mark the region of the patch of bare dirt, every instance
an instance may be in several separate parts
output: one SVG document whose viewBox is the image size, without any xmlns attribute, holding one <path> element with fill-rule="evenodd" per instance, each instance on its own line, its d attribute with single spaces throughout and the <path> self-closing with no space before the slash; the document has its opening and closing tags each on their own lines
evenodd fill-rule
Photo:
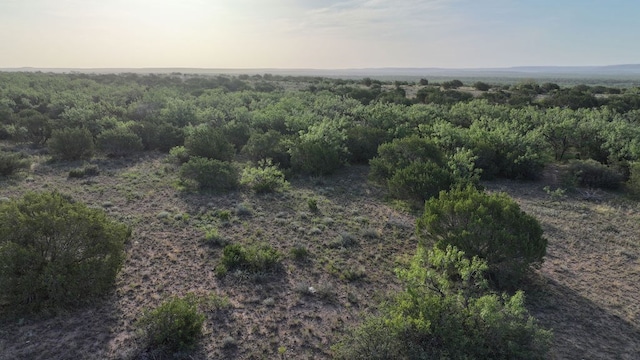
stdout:
<svg viewBox="0 0 640 360">
<path fill-rule="evenodd" d="M 415 219 L 384 204 L 379 189 L 366 182 L 367 167 L 352 167 L 330 178 L 303 178 L 292 181 L 291 190 L 282 194 L 260 195 L 240 191 L 226 194 L 187 193 L 176 190 L 174 183 L 177 177 L 171 166 L 163 163 L 161 156 L 152 155 L 136 159 L 98 161 L 101 172 L 100 176 L 82 179 L 67 179 L 71 166 L 44 163 L 34 167 L 29 176 L 2 187 L 0 196 L 15 197 L 29 190 L 58 190 L 92 206 L 101 207 L 115 218 L 130 224 L 134 228 L 133 236 L 127 247 L 127 260 L 120 274 L 113 294 L 91 306 L 63 313 L 51 318 L 35 317 L 5 320 L 0 331 L 0 354 L 10 359 L 55 359 L 134 358 L 143 350 L 136 337 L 134 324 L 146 308 L 157 306 L 169 296 L 181 296 L 191 292 L 204 297 L 213 296 L 229 298 L 230 308 L 206 311 L 205 334 L 200 346 L 191 356 L 200 359 L 234 358 L 239 359 L 275 357 L 284 349 L 288 358 L 329 358 L 336 336 L 361 320 L 362 313 L 374 312 L 386 293 L 399 289 L 393 270 L 400 255 L 412 253 L 416 244 L 412 237 Z M 222 253 L 222 247 L 204 244 L 204 227 L 214 226 L 226 242 L 247 244 L 267 242 L 283 254 L 282 270 L 275 273 L 254 275 L 236 272 L 221 278 L 216 276 L 214 269 Z M 296 261 L 290 253 L 294 246 L 303 246 L 310 252 L 306 259 Z M 355 243 L 347 247 L 333 246 L 341 236 L 349 236 Z M 319 212 L 309 211 L 308 198 L 317 200 Z M 231 214 L 229 221 L 221 221 L 215 214 L 225 210 Z"/>
<path fill-rule="evenodd" d="M 160 155 L 145 155 L 140 158 L 96 161 L 102 172 L 95 178 L 67 179 L 69 169 L 83 164 L 66 165 L 41 163 L 24 176 L 0 183 L 0 197 L 15 197 L 29 190 L 58 190 L 105 211 L 134 228 L 133 236 L 127 247 L 127 259 L 112 294 L 94 304 L 48 317 L 42 315 L 0 320 L 0 359 L 140 359 L 144 349 L 136 338 L 135 323 L 145 309 L 159 305 L 164 299 L 192 292 L 205 298 L 228 298 L 229 308 L 206 308 L 205 334 L 191 359 L 243 359 L 276 358 L 306 359 L 331 358 L 331 346 L 345 329 L 360 322 L 365 314 L 376 312 L 380 301 L 400 288 L 392 270 L 415 251 L 414 217 L 395 209 L 383 201 L 384 191 L 366 181 L 368 167 L 352 166 L 331 177 L 293 179 L 290 190 L 282 194 L 258 195 L 243 191 L 221 194 L 186 193 L 175 189 L 176 172 Z M 587 198 L 578 192 L 556 201 L 542 189 L 546 183 L 522 183 L 501 181 L 485 184 L 489 191 L 507 191 L 525 211 L 540 219 L 549 242 L 548 255 L 533 284 L 527 289 L 530 309 L 545 327 L 554 329 L 555 336 L 552 359 L 634 359 L 640 351 L 640 239 L 640 211 L 636 203 L 624 200 L 617 194 L 599 193 Z M 283 253 L 282 270 L 258 275 L 236 272 L 218 278 L 214 270 L 222 254 L 222 246 L 204 243 L 204 228 L 215 226 L 224 242 L 244 244 L 267 243 Z M 305 247 L 310 255 L 300 261 L 290 254 L 293 247 Z M 312 212 L 307 200 L 316 199 L 319 211 Z M 346 236 L 353 241 L 349 246 L 335 245 Z M 221 220 L 220 213 L 228 212 L 230 219 Z"/>
</svg>

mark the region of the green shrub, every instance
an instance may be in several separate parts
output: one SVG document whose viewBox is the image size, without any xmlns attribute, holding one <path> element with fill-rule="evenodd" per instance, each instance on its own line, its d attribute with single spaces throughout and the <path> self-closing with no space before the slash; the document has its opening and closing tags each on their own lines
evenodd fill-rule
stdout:
<svg viewBox="0 0 640 360">
<path fill-rule="evenodd" d="M 135 134 L 139 136 L 142 142 L 144 150 L 157 150 L 165 152 L 176 146 L 181 146 L 184 142 L 184 133 L 182 129 L 171 124 L 158 121 L 143 121 L 133 125 L 131 129 Z"/>
<path fill-rule="evenodd" d="M 488 84 L 480 81 L 473 83 L 473 87 L 477 90 L 480 91 L 487 91 L 492 87 Z"/>
<path fill-rule="evenodd" d="M 125 156 L 130 155 L 143 149 L 143 145 L 140 137 L 127 127 L 123 126 L 119 126 L 112 129 L 106 130 L 100 133 L 96 139 L 98 147 L 105 155 L 115 157 Z"/>
<path fill-rule="evenodd" d="M 469 185 L 478 186 L 483 170 L 476 167 L 476 162 L 479 157 L 474 154 L 471 150 L 463 148 L 456 148 L 454 153 L 449 156 L 448 166 L 455 183 L 459 184 L 463 186 Z"/>
<path fill-rule="evenodd" d="M 197 306 L 197 301 L 193 295 L 189 295 L 183 298 L 172 298 L 164 302 L 158 307 L 154 309 L 145 311 L 141 318 L 136 324 L 138 329 L 147 345 L 153 348 L 172 353 L 179 351 L 189 350 L 194 347 L 198 340 L 202 335 L 202 328 L 205 318 L 204 314 L 199 312 Z"/>
<path fill-rule="evenodd" d="M 68 177 L 71 178 L 82 178 L 86 176 L 95 176 L 99 175 L 100 171 L 98 165 L 92 164 L 88 165 L 86 165 L 82 167 L 73 169 L 69 171 Z"/>
<path fill-rule="evenodd" d="M 524 131 L 513 124 L 498 123 L 481 125 L 482 121 L 473 124 L 469 130 L 470 140 L 470 147 L 479 158 L 476 162 L 477 167 L 483 169 L 483 177 L 489 178 L 493 175 L 503 178 L 533 180 L 538 178 L 541 174 L 548 159 L 549 146 L 539 129 Z"/>
<path fill-rule="evenodd" d="M 192 157 L 189 161 L 183 164 L 180 168 L 180 175 L 183 181 L 194 181 L 199 188 L 220 191 L 225 191 L 235 189 L 239 186 L 239 176 L 238 171 L 234 165 L 230 163 L 217 160 L 198 157 Z"/>
<path fill-rule="evenodd" d="M 623 175 L 611 168 L 594 160 L 588 159 L 590 160 L 577 160 L 570 163 L 568 175 L 578 186 L 594 188 L 609 189 L 614 190 L 620 188 L 623 182 Z"/>
<path fill-rule="evenodd" d="M 26 109 L 18 112 L 17 123 L 17 127 L 23 129 L 21 132 L 23 135 L 25 140 L 29 141 L 36 145 L 43 145 L 50 138 L 52 130 L 52 121 L 45 115 L 33 109 Z"/>
<path fill-rule="evenodd" d="M 294 260 L 300 261 L 305 259 L 309 257 L 310 253 L 308 249 L 305 245 L 301 244 L 295 244 L 289 251 Z"/>
<path fill-rule="evenodd" d="M 318 203 L 316 198 L 308 198 L 307 201 L 308 208 L 311 212 L 315 213 L 318 213 L 319 211 Z"/>
<path fill-rule="evenodd" d="M 378 152 L 378 147 L 385 142 L 386 142 L 389 137 L 385 130 L 361 125 L 356 125 L 347 129 L 347 139 L 346 143 L 349 154 L 349 161 L 352 163 L 368 163 L 370 159 L 374 158 Z"/>
<path fill-rule="evenodd" d="M 444 157 L 442 152 L 436 144 L 428 139 L 416 136 L 406 137 L 407 138 L 396 139 L 389 143 L 382 144 L 378 148 L 378 156 L 374 158 L 370 161 L 370 177 L 376 181 L 383 182 L 392 177 L 395 172 L 399 169 L 407 167 L 413 163 L 418 162 L 433 162 L 438 165 L 444 166 Z"/>
<path fill-rule="evenodd" d="M 221 236 L 217 228 L 213 226 L 210 226 L 203 228 L 204 234 L 203 242 L 208 245 L 215 246 L 226 245 L 227 241 L 225 238 Z"/>
<path fill-rule="evenodd" d="M 169 155 L 167 156 L 167 160 L 168 162 L 173 163 L 177 165 L 181 165 L 189 161 L 190 157 L 188 150 L 183 146 L 175 146 L 169 150 Z"/>
<path fill-rule="evenodd" d="M 288 184 L 282 171 L 268 159 L 259 162 L 258 167 L 248 167 L 243 170 L 241 177 L 240 184 L 248 187 L 259 194 L 273 192 L 287 189 Z"/>
<path fill-rule="evenodd" d="M 408 200 L 419 207 L 423 206 L 425 200 L 438 195 L 441 190 L 448 190 L 453 182 L 453 178 L 447 169 L 437 165 L 433 162 L 428 162 L 415 162 L 403 168 L 398 169 L 388 181 L 387 185 L 391 196 L 397 199 Z"/>
<path fill-rule="evenodd" d="M 269 130 L 264 133 L 258 133 L 258 132 L 251 134 L 247 142 L 242 149 L 242 153 L 248 156 L 251 160 L 256 161 L 271 159 L 275 164 L 279 164 L 281 168 L 289 168 L 291 161 L 287 146 L 285 145 L 286 139 L 282 134 L 275 130 Z"/>
<path fill-rule="evenodd" d="M 240 122 L 235 120 L 231 120 L 230 122 L 226 123 L 222 129 L 222 131 L 225 137 L 235 148 L 236 152 L 240 152 L 245 145 L 248 141 L 251 134 L 251 130 L 249 126 L 245 123 Z"/>
<path fill-rule="evenodd" d="M 222 130 L 208 125 L 200 125 L 189 130 L 185 142 L 185 147 L 191 156 L 201 157 L 223 161 L 231 161 L 236 153 L 234 146 L 226 139 Z"/>
<path fill-rule="evenodd" d="M 216 213 L 216 215 L 220 220 L 224 222 L 228 222 L 231 220 L 232 214 L 230 210 L 218 210 Z"/>
<path fill-rule="evenodd" d="M 67 128 L 59 130 L 54 130 L 48 144 L 49 150 L 53 157 L 62 160 L 73 160 L 88 159 L 93 156 L 94 148 L 94 144 L 92 134 L 88 129 L 80 128 Z"/>
<path fill-rule="evenodd" d="M 299 137 L 290 142 L 289 151 L 291 157 L 291 165 L 293 170 L 300 173 L 314 175 L 328 175 L 333 173 L 345 164 L 347 157 L 347 149 L 345 145 L 347 136 L 345 129 L 348 125 L 346 118 L 336 118 L 334 119 L 326 118 L 321 121 L 308 125 L 302 123 L 297 125 L 302 129 L 307 128 L 306 130 L 301 130 Z M 307 121 L 314 121 L 308 118 Z"/>
<path fill-rule="evenodd" d="M 20 153 L 10 153 L 0 150 L 0 176 L 9 176 L 13 174 L 20 169 L 28 167 L 28 162 L 23 159 Z"/>
<path fill-rule="evenodd" d="M 426 199 L 436 195 L 442 190 L 449 189 L 454 179 L 446 165 L 442 151 L 432 140 L 416 136 L 412 136 L 399 139 L 380 145 L 378 149 L 378 156 L 370 160 L 370 177 L 377 182 L 387 185 L 391 196 L 398 199 L 409 200 L 412 204 L 421 207 Z"/>
<path fill-rule="evenodd" d="M 381 316 L 370 318 L 353 331 L 334 348 L 335 358 L 342 359 L 545 359 L 550 345 L 551 332 L 542 329 L 528 313 L 524 305 L 524 293 L 518 292 L 512 296 L 488 293 L 483 275 L 487 267 L 485 262 L 477 258 L 468 259 L 464 253 L 450 246 L 443 250 L 436 248 L 427 252 L 421 245 L 408 270 L 398 270 L 399 277 L 404 281 L 406 290 L 400 293 L 382 312 Z"/>
<path fill-rule="evenodd" d="M 634 162 L 630 164 L 629 169 L 630 174 L 627 182 L 626 183 L 626 187 L 629 192 L 634 196 L 640 196 L 640 162 Z"/>
<path fill-rule="evenodd" d="M 0 294 L 0 298 L 13 306 L 27 310 L 37 310 L 43 306 L 63 307 L 80 303 L 89 298 L 103 294 L 111 287 L 124 260 L 124 242 L 130 237 L 130 231 L 126 226 L 108 219 L 103 211 L 89 208 L 84 205 L 58 193 L 28 193 L 22 198 L 0 204 L 0 288 L 4 289 Z"/>
<path fill-rule="evenodd" d="M 433 198 L 426 202 L 424 214 L 418 221 L 418 231 L 425 241 L 434 241 L 442 250 L 450 245 L 456 246 L 470 257 L 477 256 L 487 262 L 489 267 L 487 274 L 497 287 L 506 288 L 517 285 L 532 266 L 540 265 L 546 253 L 547 240 L 542 236 L 542 230 L 537 220 L 520 209 L 516 202 L 504 193 L 487 194 L 470 186 L 465 188 L 457 188 L 447 192 L 441 192 L 438 198 Z"/>
<path fill-rule="evenodd" d="M 223 255 L 219 263 L 216 268 L 216 273 L 223 275 L 228 271 L 241 270 L 253 273 L 267 272 L 279 269 L 282 257 L 280 253 L 267 244 L 257 244 L 246 247 L 239 244 L 232 244 L 224 246 Z"/>
<path fill-rule="evenodd" d="M 246 203 L 240 203 L 236 205 L 235 210 L 235 214 L 240 217 L 245 216 L 251 216 L 253 213 L 250 206 Z"/>
<path fill-rule="evenodd" d="M 298 141 L 290 147 L 291 161 L 291 165 L 294 171 L 305 174 L 316 175 L 330 175 L 343 166 L 342 150 L 332 146 L 322 140 L 313 140 L 302 140 Z"/>
<path fill-rule="evenodd" d="M 448 81 L 443 82 L 441 86 L 445 89 L 456 89 L 465 85 L 459 80 L 455 79 L 454 80 Z"/>
</svg>

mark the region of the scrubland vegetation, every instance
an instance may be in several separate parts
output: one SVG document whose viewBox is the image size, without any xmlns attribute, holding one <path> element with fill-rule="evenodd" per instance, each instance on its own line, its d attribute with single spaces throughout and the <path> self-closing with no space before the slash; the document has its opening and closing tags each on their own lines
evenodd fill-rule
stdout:
<svg viewBox="0 0 640 360">
<path fill-rule="evenodd" d="M 498 359 L 633 358 L 640 350 L 640 239 L 640 206 L 640 89 L 577 85 L 568 87 L 528 80 L 510 85 L 454 80 L 437 83 L 423 79 L 415 83 L 258 75 L 250 76 L 0 73 L 0 288 L 0 353 L 10 358 L 85 358 L 142 359 L 183 358 Z"/>
</svg>

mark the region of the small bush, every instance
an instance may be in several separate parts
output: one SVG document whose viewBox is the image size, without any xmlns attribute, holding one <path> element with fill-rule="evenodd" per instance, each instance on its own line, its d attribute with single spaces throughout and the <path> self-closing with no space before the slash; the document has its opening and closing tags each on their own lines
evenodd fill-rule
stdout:
<svg viewBox="0 0 640 360">
<path fill-rule="evenodd" d="M 146 311 L 139 320 L 136 325 L 148 346 L 171 353 L 186 350 L 193 348 L 202 334 L 202 326 L 206 317 L 198 311 L 196 299 L 192 295 L 187 297 L 181 298 L 172 298 L 168 300 L 155 309 Z"/>
<path fill-rule="evenodd" d="M 94 148 L 93 136 L 88 129 L 80 128 L 66 128 L 59 130 L 54 130 L 48 144 L 49 150 L 53 157 L 60 160 L 71 160 L 89 159 L 93 156 Z"/>
<path fill-rule="evenodd" d="M 482 91 L 487 91 L 492 87 L 488 84 L 480 81 L 473 83 L 473 87 L 477 90 Z"/>
<path fill-rule="evenodd" d="M 537 266 L 541 264 L 546 253 L 547 240 L 542 235 L 542 229 L 537 220 L 520 209 L 516 202 L 503 193 L 489 195 L 470 186 L 465 188 L 459 188 L 446 192 L 441 192 L 438 198 L 431 199 L 426 202 L 424 213 L 418 221 L 418 231 L 425 241 L 434 241 L 442 250 L 451 244 L 462 251 L 470 258 L 476 256 L 486 261 L 489 267 L 487 274 L 496 286 L 508 288 L 518 284 L 533 265 Z"/>
<path fill-rule="evenodd" d="M 260 161 L 257 167 L 249 167 L 244 169 L 241 177 L 240 184 L 248 187 L 252 190 L 259 194 L 284 190 L 288 188 L 288 184 L 282 171 L 268 159 Z"/>
<path fill-rule="evenodd" d="M 336 238 L 329 242 L 328 246 L 331 248 L 345 248 L 352 247 L 358 245 L 358 242 L 356 238 L 352 235 L 344 232 L 339 234 Z"/>
<path fill-rule="evenodd" d="M 208 245 L 215 246 L 225 245 L 227 244 L 227 240 L 223 237 L 220 234 L 217 228 L 212 226 L 208 226 L 203 229 L 205 233 L 204 235 L 203 242 Z"/>
<path fill-rule="evenodd" d="M 281 254 L 276 250 L 267 244 L 260 244 L 247 247 L 239 244 L 231 244 L 224 247 L 223 255 L 216 269 L 216 273 L 223 276 L 227 271 L 242 270 L 253 273 L 266 272 L 277 270 L 280 266 L 281 262 Z"/>
<path fill-rule="evenodd" d="M 578 186 L 584 187 L 606 189 L 614 190 L 620 188 L 623 182 L 623 176 L 613 169 L 594 160 L 588 159 L 590 160 L 579 160 L 572 162 L 569 166 L 569 177 L 574 180 Z"/>
<path fill-rule="evenodd" d="M 140 137 L 127 127 L 121 126 L 101 132 L 96 138 L 98 147 L 105 155 L 115 157 L 128 156 L 143 149 L 143 145 Z"/>
<path fill-rule="evenodd" d="M 238 170 L 230 163 L 217 160 L 198 157 L 192 157 L 189 161 L 183 164 L 180 168 L 180 175 L 183 180 L 196 182 L 198 188 L 220 191 L 225 191 L 235 189 L 239 186 L 239 178 Z"/>
<path fill-rule="evenodd" d="M 441 86 L 445 89 L 456 89 L 465 85 L 459 80 L 455 79 L 454 80 L 448 81 L 443 82 Z"/>
<path fill-rule="evenodd" d="M 111 287 L 124 260 L 124 242 L 130 237 L 130 231 L 126 226 L 108 219 L 103 211 L 90 208 L 58 193 L 28 193 L 21 199 L 0 203 L 0 286 L 3 290 L 0 294 L 0 300 L 5 301 L 13 306 L 27 310 L 37 310 L 44 306 L 64 307 L 80 303 L 89 298 L 103 294 Z"/>
<path fill-rule="evenodd" d="M 82 178 L 88 176 L 95 176 L 99 175 L 100 171 L 98 165 L 92 164 L 88 165 L 86 165 L 82 167 L 73 169 L 69 171 L 68 177 L 71 178 Z"/>
<path fill-rule="evenodd" d="M 306 259 L 309 255 L 310 254 L 308 248 L 304 245 L 300 244 L 296 244 L 295 246 L 290 249 L 290 253 L 293 258 L 294 259 L 300 261 Z"/>
<path fill-rule="evenodd" d="M 240 203 L 236 205 L 235 210 L 235 214 L 240 217 L 245 216 L 250 216 L 254 213 L 253 212 L 248 204 L 244 203 Z"/>
<path fill-rule="evenodd" d="M 463 186 L 470 185 L 478 187 L 483 170 L 476 167 L 476 162 L 479 157 L 474 154 L 471 150 L 463 148 L 456 148 L 454 153 L 449 156 L 448 166 L 455 183 Z"/>
<path fill-rule="evenodd" d="M 216 215 L 220 220 L 224 222 L 228 222 L 231 220 L 232 214 L 230 210 L 220 210 L 218 211 L 217 211 Z"/>
<path fill-rule="evenodd" d="M 319 211 L 317 199 L 313 198 L 309 198 L 308 200 L 307 198 L 307 205 L 310 211 L 314 213 L 318 213 Z"/>
<path fill-rule="evenodd" d="M 0 150 L 0 176 L 8 176 L 12 175 L 20 169 L 28 167 L 28 162 L 23 159 L 20 154 L 16 153 L 10 153 Z"/>
<path fill-rule="evenodd" d="M 176 164 L 177 165 L 181 165 L 189 161 L 190 157 L 190 155 L 187 149 L 183 146 L 175 146 L 169 150 L 169 154 L 167 157 L 167 162 Z"/>
</svg>

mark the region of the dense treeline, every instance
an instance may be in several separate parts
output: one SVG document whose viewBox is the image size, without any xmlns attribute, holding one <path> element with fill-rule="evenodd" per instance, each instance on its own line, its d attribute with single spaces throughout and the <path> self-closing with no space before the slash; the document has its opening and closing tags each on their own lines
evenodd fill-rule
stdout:
<svg viewBox="0 0 640 360">
<path fill-rule="evenodd" d="M 296 173 L 319 175 L 329 174 L 347 163 L 365 163 L 378 155 L 378 146 L 396 139 L 417 136 L 433 142 L 443 154 L 442 166 L 463 152 L 485 180 L 495 177 L 530 179 L 538 177 L 547 162 L 590 159 L 621 175 L 620 180 L 630 177 L 630 165 L 640 157 L 640 93 L 637 88 L 623 89 L 583 85 L 566 88 L 550 83 L 523 82 L 508 87 L 476 83 L 465 92 L 462 82 L 455 80 L 436 85 L 425 80 L 416 84 L 383 82 L 369 79 L 359 81 L 316 78 L 298 78 L 264 75 L 225 76 L 112 74 L 106 75 L 19 73 L 2 73 L 0 79 L 0 139 L 47 149 L 53 157 L 62 160 L 88 159 L 97 151 L 109 156 L 123 156 L 141 150 L 167 151 L 184 145 L 188 156 L 230 161 L 238 154 L 253 161 L 269 158 L 281 167 Z M 407 97 L 407 88 L 417 90 L 413 98 Z"/>
</svg>

